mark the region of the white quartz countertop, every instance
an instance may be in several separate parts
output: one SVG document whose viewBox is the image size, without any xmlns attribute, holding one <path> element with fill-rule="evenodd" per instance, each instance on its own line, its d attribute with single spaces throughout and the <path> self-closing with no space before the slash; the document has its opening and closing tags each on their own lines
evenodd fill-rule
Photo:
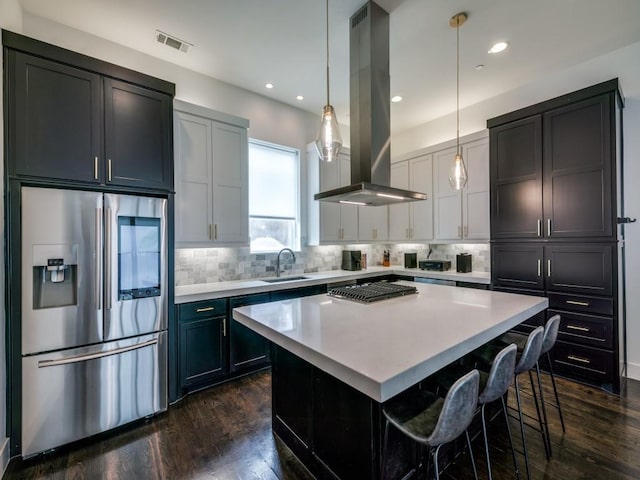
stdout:
<svg viewBox="0 0 640 480">
<path fill-rule="evenodd" d="M 425 278 L 456 281 L 481 284 L 490 284 L 490 272 L 457 273 L 454 269 L 444 272 L 415 269 L 409 269 L 399 266 L 383 267 L 379 266 L 357 271 L 334 270 L 323 272 L 301 274 L 305 279 L 276 283 L 267 283 L 260 279 L 240 280 L 181 286 L 175 287 L 175 303 L 178 304 L 241 295 L 261 293 L 316 285 L 326 283 L 340 282 L 384 275 L 393 274 Z"/>
<path fill-rule="evenodd" d="M 353 387 L 379 402 L 383 402 L 439 370 L 445 366 L 548 307 L 546 298 L 466 288 L 409 282 L 417 287 L 419 293 L 367 304 L 320 295 L 242 307 L 234 309 L 233 318 L 273 342 Z"/>
</svg>

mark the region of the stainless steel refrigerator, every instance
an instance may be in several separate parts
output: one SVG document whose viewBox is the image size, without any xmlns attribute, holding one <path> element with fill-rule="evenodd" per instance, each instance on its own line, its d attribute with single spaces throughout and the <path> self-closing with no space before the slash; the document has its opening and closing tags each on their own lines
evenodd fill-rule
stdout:
<svg viewBox="0 0 640 480">
<path fill-rule="evenodd" d="M 145 417 L 167 409 L 167 250 L 166 199 L 75 190 L 21 187 L 22 240 L 22 288 L 21 311 L 22 381 L 22 455 L 26 457 Z"/>
</svg>

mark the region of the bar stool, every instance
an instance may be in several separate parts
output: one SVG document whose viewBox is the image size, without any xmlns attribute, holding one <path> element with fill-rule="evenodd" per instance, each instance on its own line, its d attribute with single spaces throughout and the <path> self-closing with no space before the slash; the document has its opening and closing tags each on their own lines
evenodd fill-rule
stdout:
<svg viewBox="0 0 640 480">
<path fill-rule="evenodd" d="M 481 413 L 482 427 L 486 456 L 488 479 L 493 479 L 492 474 L 488 440 L 485 410 L 486 405 L 500 399 L 505 420 L 510 444 L 516 477 L 520 480 L 520 473 L 517 462 L 508 416 L 505 397 L 514 376 L 517 352 L 516 344 L 510 344 L 499 351 L 492 361 L 489 373 L 480 371 L 480 393 L 478 399 L 479 406 L 474 414 Z M 460 364 L 455 364 L 436 374 L 435 380 L 439 386 L 446 390 L 450 388 L 452 380 L 469 369 Z"/>
<path fill-rule="evenodd" d="M 522 349 L 518 351 L 518 355 L 514 372 L 514 384 L 516 396 L 518 416 L 520 426 L 526 470 L 528 480 L 531 476 L 526 440 L 524 416 L 522 409 L 519 380 L 519 375 L 530 371 L 538 366 L 538 360 L 541 351 L 544 332 L 543 326 L 539 326 L 530 333 L 525 342 Z M 502 336 L 502 340 L 485 345 L 472 354 L 486 365 L 490 365 L 497 351 L 509 337 Z M 531 374 L 530 377 L 539 425 L 539 430 L 542 436 L 545 452 L 549 459 L 550 454 L 546 423 L 541 412 Z M 542 396 L 540 402 L 544 404 Z M 541 389 L 539 394 L 542 395 Z"/>
<path fill-rule="evenodd" d="M 550 352 L 555 345 L 558 335 L 561 317 L 558 313 L 547 320 L 544 330 L 543 340 L 540 357 L 546 356 L 548 366 L 555 398 L 555 403 L 548 401 L 544 403 L 552 406 L 558 410 L 559 415 L 563 432 L 566 432 L 562 409 L 560 404 Z M 510 332 L 499 339 L 504 343 L 515 343 L 521 351 L 526 341 L 526 337 L 520 333 Z"/>
<path fill-rule="evenodd" d="M 475 477 L 478 478 L 468 433 L 467 429 L 472 420 L 477 406 L 479 386 L 479 374 L 478 370 L 472 370 L 454 383 L 444 399 L 440 398 L 435 394 L 422 390 L 412 391 L 400 395 L 383 406 L 383 413 L 386 419 L 383 445 L 382 462 L 382 469 L 385 465 L 389 423 L 408 437 L 416 442 L 429 448 L 427 462 L 431 457 L 434 463 L 435 479 L 439 480 L 438 454 L 442 445 L 453 441 L 465 431 Z M 428 462 L 425 466 L 425 472 L 428 471 Z M 420 464 L 414 469 L 417 473 Z M 419 461 L 424 464 L 422 457 Z"/>
</svg>

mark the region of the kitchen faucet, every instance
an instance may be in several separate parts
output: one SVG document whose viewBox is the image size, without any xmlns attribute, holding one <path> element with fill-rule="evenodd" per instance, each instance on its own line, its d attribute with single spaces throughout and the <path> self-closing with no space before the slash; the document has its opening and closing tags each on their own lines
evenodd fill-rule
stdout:
<svg viewBox="0 0 640 480">
<path fill-rule="evenodd" d="M 278 252 L 277 256 L 276 273 L 276 277 L 280 277 L 280 255 L 285 251 L 291 252 L 290 253 L 294 264 L 296 259 L 294 252 L 289 248 L 283 248 Z"/>
</svg>

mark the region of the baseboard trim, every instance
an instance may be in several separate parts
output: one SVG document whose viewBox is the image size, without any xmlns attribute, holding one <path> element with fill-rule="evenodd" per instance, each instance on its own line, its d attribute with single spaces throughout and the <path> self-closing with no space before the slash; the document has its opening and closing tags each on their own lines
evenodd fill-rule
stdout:
<svg viewBox="0 0 640 480">
<path fill-rule="evenodd" d="M 10 451 L 9 445 L 10 446 L 9 438 L 4 438 L 4 439 L 0 448 L 0 478 L 4 476 L 10 460 L 10 454 L 9 449 Z"/>
<path fill-rule="evenodd" d="M 628 362 L 627 365 L 627 378 L 633 379 L 636 380 L 640 380 L 640 364 L 639 364 Z"/>
</svg>

